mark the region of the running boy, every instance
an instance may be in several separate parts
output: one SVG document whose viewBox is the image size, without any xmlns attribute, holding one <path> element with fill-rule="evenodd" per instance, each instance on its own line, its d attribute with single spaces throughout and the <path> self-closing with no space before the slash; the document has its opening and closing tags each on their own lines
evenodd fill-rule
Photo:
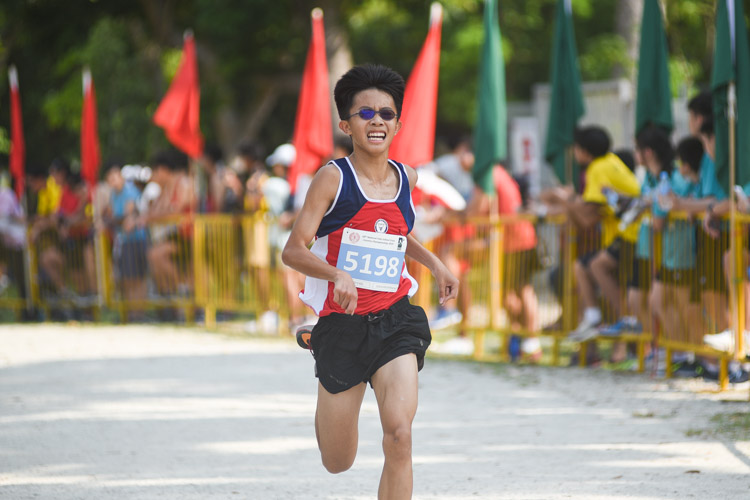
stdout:
<svg viewBox="0 0 750 500">
<path fill-rule="evenodd" d="M 373 65 L 352 67 L 336 84 L 334 95 L 340 119 L 339 128 L 353 139 L 353 153 L 348 157 L 332 161 L 316 173 L 282 255 L 283 262 L 307 276 L 301 297 L 320 317 L 309 338 L 319 382 L 315 429 L 323 464 L 330 473 L 344 472 L 353 464 L 358 444 L 358 418 L 367 382 L 373 387 L 380 412 L 385 460 L 378 493 L 379 498 L 395 499 L 410 498 L 412 490 L 411 428 L 417 407 L 417 371 L 421 369 L 431 336 L 424 310 L 410 304 L 408 298 L 416 292 L 417 283 L 406 271 L 403 257 L 408 256 L 428 267 L 436 278 L 441 304 L 456 297 L 459 283 L 442 262 L 409 235 L 415 219 L 410 190 L 416 185 L 417 175 L 414 169 L 388 159 L 389 146 L 401 127 L 400 116 L 405 86 L 403 78 L 389 68 Z M 314 239 L 311 250 L 306 246 Z"/>
</svg>

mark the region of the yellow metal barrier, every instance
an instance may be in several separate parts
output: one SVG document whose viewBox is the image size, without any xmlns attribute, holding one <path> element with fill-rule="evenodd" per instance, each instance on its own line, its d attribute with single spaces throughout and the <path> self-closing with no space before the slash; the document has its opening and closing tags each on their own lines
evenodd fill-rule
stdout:
<svg viewBox="0 0 750 500">
<path fill-rule="evenodd" d="M 284 242 L 284 230 L 264 216 L 201 215 L 152 221 L 147 227 L 116 228 L 95 233 L 89 225 L 59 231 L 51 228 L 29 233 L 27 249 L 0 247 L 0 276 L 9 276 L 11 285 L 0 297 L 0 309 L 20 311 L 29 303 L 46 310 L 91 309 L 95 320 L 101 305 L 119 312 L 123 321 L 137 319 L 141 309 L 184 308 L 186 321 L 192 321 L 195 307 L 203 309 L 207 326 L 215 325 L 218 311 L 249 312 L 257 318 L 271 310 L 276 316 L 275 329 L 283 333 L 300 318 L 299 275 L 281 265 L 279 254 Z M 457 332 L 473 339 L 476 360 L 508 359 L 510 336 L 526 338 L 542 335 L 552 337 L 552 363 L 560 363 L 560 345 L 579 322 L 581 302 L 576 283 L 588 257 L 603 249 L 600 231 L 579 231 L 562 217 L 538 220 L 529 214 L 445 221 L 442 235 L 423 243 L 446 263 L 461 280 L 458 308 L 463 316 Z M 664 230 L 651 232 L 646 258 L 627 247 L 616 273 L 619 291 L 615 308 L 600 296 L 597 300 L 607 323 L 626 312 L 640 317 L 645 331 L 596 339 L 579 347 L 579 363 L 585 364 L 587 347 L 602 340 L 634 344 L 641 371 L 648 346 L 664 348 L 667 361 L 676 352 L 687 352 L 719 362 L 721 387 L 727 384 L 727 365 L 732 358 L 740 359 L 745 355 L 744 335 L 747 310 L 749 215 L 736 215 L 734 249 L 729 249 L 728 223 L 719 240 L 710 239 L 694 220 L 672 213 Z M 421 285 L 414 300 L 433 317 L 437 311 L 437 294 L 428 269 L 408 260 L 409 269 Z M 727 352 L 704 345 L 704 336 L 725 330 L 734 324 L 734 344 Z M 500 349 L 488 353 L 487 332 L 500 338 Z M 667 363 L 666 376 L 672 376 L 671 363 Z M 734 275 L 727 275 L 732 262 Z"/>
</svg>

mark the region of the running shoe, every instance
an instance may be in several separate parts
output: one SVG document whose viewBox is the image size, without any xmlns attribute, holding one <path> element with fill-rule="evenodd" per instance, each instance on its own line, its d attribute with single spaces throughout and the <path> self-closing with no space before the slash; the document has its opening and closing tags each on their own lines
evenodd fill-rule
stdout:
<svg viewBox="0 0 750 500">
<path fill-rule="evenodd" d="M 312 325 L 304 325 L 299 327 L 296 331 L 296 339 L 299 346 L 304 349 L 311 350 L 311 346 L 310 342 L 311 334 L 313 327 Z"/>
<path fill-rule="evenodd" d="M 590 322 L 585 317 L 574 331 L 570 332 L 567 338 L 575 342 L 584 342 L 592 339 L 598 336 L 599 332 L 597 328 L 598 323 Z"/>
<path fill-rule="evenodd" d="M 642 326 L 636 318 L 631 316 L 624 316 L 615 323 L 601 328 L 599 330 L 600 335 L 605 336 L 617 336 L 623 333 L 642 333 Z"/>
<path fill-rule="evenodd" d="M 716 334 L 708 334 L 703 336 L 704 343 L 717 350 L 725 352 L 730 352 L 734 350 L 735 346 L 735 336 L 733 331 L 729 330 L 726 330 Z M 750 353 L 750 331 L 745 330 L 743 341 L 746 353 Z"/>
</svg>

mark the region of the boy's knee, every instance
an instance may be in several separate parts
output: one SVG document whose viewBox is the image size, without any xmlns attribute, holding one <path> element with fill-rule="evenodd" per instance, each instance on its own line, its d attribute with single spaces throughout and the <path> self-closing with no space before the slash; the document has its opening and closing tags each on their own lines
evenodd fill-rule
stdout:
<svg viewBox="0 0 750 500">
<path fill-rule="evenodd" d="M 321 452 L 321 457 L 323 465 L 328 472 L 334 474 L 338 474 L 346 471 L 352 467 L 354 460 L 355 454 L 348 456 L 341 455 L 335 456 L 327 455 Z"/>
<path fill-rule="evenodd" d="M 411 456 L 412 435 L 410 426 L 405 425 L 394 428 L 384 433 L 383 442 L 383 446 L 386 456 L 392 459 L 403 459 Z"/>
</svg>

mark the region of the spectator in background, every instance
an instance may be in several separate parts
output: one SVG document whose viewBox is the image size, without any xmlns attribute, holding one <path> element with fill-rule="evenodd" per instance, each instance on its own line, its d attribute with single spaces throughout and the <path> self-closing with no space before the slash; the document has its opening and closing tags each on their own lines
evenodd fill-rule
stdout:
<svg viewBox="0 0 750 500">
<path fill-rule="evenodd" d="M 690 338 L 689 331 L 700 324 L 700 316 L 689 318 L 694 315 L 689 313 L 691 286 L 694 278 L 695 258 L 695 232 L 691 221 L 679 220 L 669 221 L 667 217 L 672 204 L 656 194 L 652 210 L 654 232 L 662 232 L 662 260 L 659 271 L 655 278 L 649 300 L 650 309 L 661 325 L 664 338 L 675 341 L 684 341 Z M 653 174 L 670 173 L 671 190 L 677 197 L 692 197 L 698 194 L 699 187 L 698 180 L 700 160 L 703 153 L 701 143 L 695 139 L 681 143 L 682 153 L 681 172 L 672 171 L 674 152 L 666 133 L 658 129 L 660 133 L 645 131 L 640 134 L 637 140 L 644 162 Z"/>
<path fill-rule="evenodd" d="M 296 156 L 296 149 L 291 143 L 279 145 L 265 161 L 269 169 L 268 176 L 260 187 L 263 197 L 263 205 L 267 207 L 269 215 L 273 218 L 269 226 L 269 235 L 272 258 L 282 278 L 289 314 L 291 332 L 304 323 L 306 308 L 299 298 L 298 293 L 304 286 L 304 275 L 284 265 L 281 259 L 281 253 L 289 236 L 291 229 L 290 221 L 294 218 L 287 213 L 292 210 L 290 197 L 291 191 L 287 178 L 289 167 L 294 163 Z"/>
<path fill-rule="evenodd" d="M 214 213 L 222 211 L 222 207 L 224 195 L 224 177 L 226 168 L 223 162 L 223 154 L 219 146 L 212 144 L 206 144 L 204 148 L 203 153 L 198 163 L 205 177 L 201 184 L 204 188 L 204 195 L 200 197 L 201 201 L 200 211 L 206 213 Z"/>
<path fill-rule="evenodd" d="M 504 223 L 503 272 L 503 280 L 504 308 L 508 314 L 512 331 L 523 332 L 527 337 L 521 342 L 519 351 L 514 345 L 519 339 L 510 339 L 511 356 L 514 360 L 519 356 L 528 361 L 538 362 L 542 355 L 541 345 L 536 334 L 538 330 L 538 299 L 531 281 L 533 274 L 541 268 L 536 249 L 537 240 L 535 228 L 530 221 Z M 501 166 L 495 166 L 492 171 L 494 187 L 497 193 L 497 209 L 499 215 L 514 215 L 522 212 L 524 208 L 524 196 L 518 182 Z M 486 215 L 490 213 L 490 199 L 479 187 L 475 187 L 470 208 L 471 213 Z M 528 182 L 523 185 L 528 190 Z"/>
<path fill-rule="evenodd" d="M 111 191 L 108 224 L 114 232 L 113 253 L 113 258 L 119 274 L 122 295 L 125 300 L 141 300 L 146 297 L 147 249 L 147 231 L 138 224 L 138 213 L 137 209 L 140 193 L 134 184 L 130 181 L 125 181 L 117 164 L 111 164 L 107 170 L 106 179 Z"/>
<path fill-rule="evenodd" d="M 192 214 L 195 210 L 196 202 L 192 179 L 187 172 L 187 156 L 175 151 L 168 151 L 156 155 L 152 162 L 153 168 L 152 180 L 159 184 L 161 191 L 158 198 L 151 206 L 146 216 L 141 218 L 141 224 L 157 222 L 157 227 L 152 230 L 152 245 L 148 252 L 148 260 L 157 291 L 162 294 L 186 293 L 191 281 L 191 270 L 189 265 L 192 248 L 191 244 L 192 218 L 183 216 Z M 178 222 L 174 216 L 182 216 Z"/>
<path fill-rule="evenodd" d="M 48 169 L 49 175 L 44 185 L 37 193 L 37 209 L 31 228 L 31 239 L 37 250 L 39 266 L 42 272 L 41 281 L 50 284 L 57 295 L 69 299 L 72 295 L 65 285 L 63 273 L 64 257 L 60 249 L 60 241 L 57 229 L 57 213 L 62 195 L 62 187 L 70 172 L 69 164 L 60 158 L 55 158 Z"/>
<path fill-rule="evenodd" d="M 474 182 L 471 173 L 474 163 L 474 157 L 471 140 L 468 136 L 459 139 L 451 138 L 450 141 L 451 152 L 438 157 L 432 162 L 425 166 L 447 181 L 452 185 L 460 192 L 464 199 L 468 201 L 474 193 Z"/>
<path fill-rule="evenodd" d="M 10 286 L 14 284 L 21 299 L 26 297 L 25 265 L 23 255 L 23 249 L 26 244 L 26 230 L 25 217 L 21 206 L 11 185 L 10 177 L 7 170 L 1 170 L 0 175 L 0 296 L 6 293 Z"/>
<path fill-rule="evenodd" d="M 88 296 L 94 294 L 97 288 L 96 275 L 96 267 L 93 244 L 93 235 L 90 215 L 91 199 L 88 187 L 78 173 L 70 173 L 63 182 L 63 190 L 57 214 L 58 218 L 58 227 L 66 266 L 77 294 L 83 296 Z"/>
<path fill-rule="evenodd" d="M 573 196 L 561 203 L 572 221 L 580 228 L 587 229 L 601 222 L 602 226 L 602 243 L 605 249 L 576 259 L 574 271 L 581 304 L 583 308 L 583 318 L 577 328 L 570 333 L 569 338 L 574 341 L 583 342 L 598 335 L 597 327 L 603 319 L 596 297 L 596 288 L 597 280 L 592 271 L 597 268 L 600 282 L 611 284 L 612 279 L 607 280 L 620 263 L 632 258 L 634 237 L 628 233 L 619 234 L 618 221 L 614 211 L 607 203 L 605 192 L 608 189 L 625 196 L 636 197 L 640 191 L 637 180 L 634 175 L 617 156 L 610 152 L 611 139 L 603 128 L 595 126 L 576 129 L 575 137 L 574 154 L 577 162 L 585 168 L 585 190 L 581 196 Z M 611 289 L 603 290 L 611 304 L 616 301 Z M 598 263 L 592 268 L 594 260 Z"/>
</svg>

